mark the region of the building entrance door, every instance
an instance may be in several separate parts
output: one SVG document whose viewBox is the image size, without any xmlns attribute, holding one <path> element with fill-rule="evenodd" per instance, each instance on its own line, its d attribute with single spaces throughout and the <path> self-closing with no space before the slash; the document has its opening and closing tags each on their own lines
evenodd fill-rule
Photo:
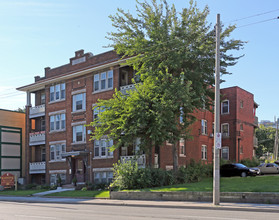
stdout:
<svg viewBox="0 0 279 220">
<path fill-rule="evenodd" d="M 80 158 L 76 158 L 75 163 L 75 175 L 77 179 L 77 182 L 85 182 L 85 166 L 84 161 Z"/>
</svg>

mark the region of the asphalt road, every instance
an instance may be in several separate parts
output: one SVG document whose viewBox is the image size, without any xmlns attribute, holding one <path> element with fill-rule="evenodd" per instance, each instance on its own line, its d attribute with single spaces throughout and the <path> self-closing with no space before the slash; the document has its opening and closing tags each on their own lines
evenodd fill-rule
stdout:
<svg viewBox="0 0 279 220">
<path fill-rule="evenodd" d="M 22 220 L 61 219 L 71 219 L 110 220 L 131 220 L 154 219 L 152 220 L 161 219 L 181 219 L 216 220 L 230 220 L 234 219 L 241 220 L 247 219 L 260 220 L 264 219 L 268 220 L 279 219 L 279 213 L 275 212 L 248 210 L 222 210 L 198 208 L 197 207 L 193 208 L 159 207 L 148 207 L 148 203 L 144 206 L 109 205 L 104 204 L 100 205 L 96 204 L 83 204 L 75 203 L 77 204 L 57 203 L 40 203 L 0 201 L 0 220 L 11 220 L 18 219 Z"/>
</svg>

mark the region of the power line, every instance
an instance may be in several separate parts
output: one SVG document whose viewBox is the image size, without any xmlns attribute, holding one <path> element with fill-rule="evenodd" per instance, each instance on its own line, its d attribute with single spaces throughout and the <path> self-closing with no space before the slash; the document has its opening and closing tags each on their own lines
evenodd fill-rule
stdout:
<svg viewBox="0 0 279 220">
<path fill-rule="evenodd" d="M 260 21 L 248 24 L 236 27 L 236 28 L 240 28 L 248 26 L 257 24 L 262 23 L 273 20 L 279 19 L 279 15 L 278 17 L 273 18 Z"/>
<path fill-rule="evenodd" d="M 279 9 L 274 9 L 276 10 L 273 10 L 257 14 L 256 14 L 249 16 L 238 19 L 233 20 L 228 22 L 225 23 L 228 23 L 235 22 L 247 19 L 254 17 L 260 16 L 266 14 L 268 14 L 274 12 L 279 11 Z"/>
</svg>

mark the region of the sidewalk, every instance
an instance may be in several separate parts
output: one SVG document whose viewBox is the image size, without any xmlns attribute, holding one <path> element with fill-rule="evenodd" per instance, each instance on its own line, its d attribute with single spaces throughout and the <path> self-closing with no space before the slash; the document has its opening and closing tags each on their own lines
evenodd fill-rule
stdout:
<svg viewBox="0 0 279 220">
<path fill-rule="evenodd" d="M 61 187 L 57 187 L 57 188 L 56 190 L 52 190 L 38 193 L 33 194 L 32 196 L 39 197 L 39 196 L 43 196 L 54 193 L 66 191 L 73 191 L 76 189 L 74 188 L 64 188 L 64 189 Z"/>
<path fill-rule="evenodd" d="M 153 201 L 131 200 L 121 200 L 99 199 L 93 199 L 71 198 L 64 198 L 36 197 L 38 196 L 32 197 L 22 197 L 4 196 L 0 196 L 0 201 L 17 202 L 40 203 L 63 203 L 68 204 L 91 205 L 99 205 L 116 206 L 147 207 L 166 208 L 189 209 L 202 209 L 221 210 L 242 211 L 265 212 L 274 212 L 279 213 L 279 205 L 275 204 L 263 204 L 241 203 L 222 203 L 218 206 L 214 206 L 211 202 L 184 202 L 162 201 Z"/>
</svg>

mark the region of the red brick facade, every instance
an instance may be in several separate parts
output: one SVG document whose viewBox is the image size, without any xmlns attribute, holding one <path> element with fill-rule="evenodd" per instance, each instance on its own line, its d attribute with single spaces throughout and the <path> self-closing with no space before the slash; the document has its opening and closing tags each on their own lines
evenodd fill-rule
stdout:
<svg viewBox="0 0 279 220">
<path fill-rule="evenodd" d="M 42 131 L 42 120 L 45 121 L 45 143 L 28 148 L 27 157 L 27 165 L 31 162 L 40 162 L 39 156 L 45 147 L 45 161 L 46 167 L 44 171 L 28 175 L 27 182 L 32 182 L 43 183 L 44 181 L 48 184 L 52 183 L 53 177 L 57 179 L 57 175 L 63 175 L 65 179 L 65 183 L 70 183 L 73 179 L 74 175 L 78 176 L 78 182 L 94 182 L 94 179 L 110 178 L 111 173 L 104 174 L 104 172 L 111 172 L 112 165 L 120 159 L 120 155 L 124 154 L 125 149 L 120 149 L 113 152 L 113 156 L 101 157 L 96 157 L 95 154 L 93 141 L 89 141 L 91 128 L 86 126 L 86 141 L 74 143 L 73 130 L 75 126 L 89 124 L 93 119 L 93 113 L 92 108 L 98 99 L 108 99 L 112 97 L 115 89 L 119 90 L 121 86 L 126 86 L 130 84 L 133 73 L 132 68 L 120 66 L 119 56 L 112 51 L 94 56 L 90 53 L 84 54 L 83 50 L 75 52 L 75 57 L 70 59 L 70 63 L 53 69 L 49 67 L 45 68 L 45 77 L 35 77 L 35 83 L 19 88 L 20 91 L 26 91 L 28 96 L 31 93 L 35 93 L 35 107 L 44 104 L 45 108 L 44 115 L 39 117 L 34 116 L 30 116 L 35 122 L 36 126 L 32 129 L 30 119 L 27 123 L 26 136 L 29 137 L 30 130 Z M 253 95 L 237 87 L 222 89 L 223 99 L 229 99 L 229 114 L 221 116 L 221 123 L 229 123 L 230 134 L 228 138 L 223 138 L 223 146 L 229 146 L 229 159 L 236 161 L 245 158 L 252 158 L 254 146 L 253 142 L 255 122 L 254 112 L 255 106 Z M 213 125 L 214 117 L 212 112 L 204 110 L 193 113 L 197 117 L 197 121 L 192 125 L 191 130 L 192 139 L 179 143 L 178 152 L 178 158 L 179 166 L 187 165 L 191 158 L 197 161 L 202 160 L 211 164 L 213 156 Z M 172 146 L 167 143 L 153 151 L 153 164 L 159 163 L 156 167 L 167 169 L 172 169 Z M 113 70 L 113 88 L 105 89 L 102 91 L 95 91 L 94 86 L 94 76 L 109 70 Z M 65 84 L 65 98 L 54 101 L 50 101 L 50 88 L 58 84 Z M 55 131 L 50 131 L 50 117 L 58 115 L 65 114 L 65 128 Z M 61 161 L 51 160 L 51 155 L 61 156 L 59 152 L 50 152 L 50 145 L 66 144 L 66 153 Z M 77 94 L 85 94 L 86 99 L 85 104 L 85 108 L 77 111 L 73 110 L 73 97 Z M 29 118 L 30 103 L 27 103 L 27 118 Z M 206 129 L 201 127 L 202 121 L 207 124 Z M 42 101 L 43 94 L 45 94 L 45 104 Z M 240 101 L 244 105 L 240 108 Z M 243 129 L 239 130 L 242 123 Z M 28 173 L 33 172 L 28 169 Z M 29 142 L 27 138 L 27 147 Z"/>
</svg>

